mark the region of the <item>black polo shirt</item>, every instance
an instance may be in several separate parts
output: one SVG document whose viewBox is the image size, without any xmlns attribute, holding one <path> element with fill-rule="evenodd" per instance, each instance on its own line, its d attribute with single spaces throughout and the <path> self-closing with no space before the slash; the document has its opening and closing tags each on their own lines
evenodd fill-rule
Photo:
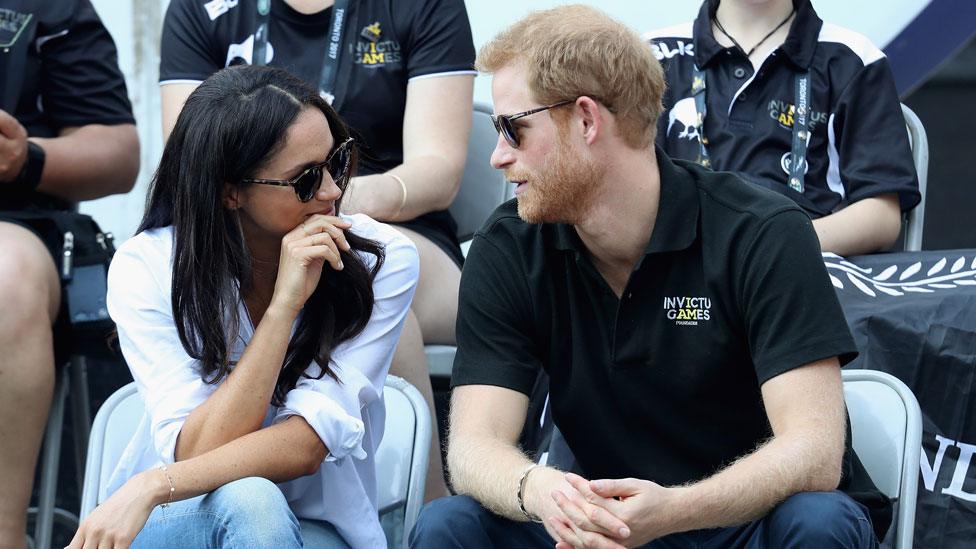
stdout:
<svg viewBox="0 0 976 549">
<path fill-rule="evenodd" d="M 644 34 L 664 68 L 668 87 L 664 97 L 664 115 L 659 119 L 657 143 L 673 158 L 696 160 L 701 145 L 695 123 L 696 109 L 691 87 L 694 64 L 704 72 L 707 86 L 705 128 L 711 165 L 716 170 L 738 172 L 743 178 L 791 197 L 814 218 L 822 217 L 858 200 L 886 193 L 897 193 L 903 212 L 912 208 L 921 200 L 905 125 L 891 71 L 884 54 L 862 35 L 822 21 L 807 0 L 794 0 L 796 14 L 785 42 L 761 63 L 758 73 L 739 47 L 724 48 L 715 40 L 710 24 L 720 1 L 706 0 L 695 21 Z M 809 70 L 811 90 L 810 138 L 807 155 L 808 167 L 803 195 L 788 187 L 794 103 L 794 74 Z"/>
<path fill-rule="evenodd" d="M 26 0 L 0 0 L 0 108 L 10 111 L 31 137 L 54 138 L 65 128 L 97 124 L 111 125 L 134 124 L 134 120 L 123 76 L 118 66 L 116 45 L 88 0 L 56 0 L 41 2 Z M 0 209 L 21 209 L 28 205 L 63 209 L 69 206 L 63 201 L 41 193 L 6 189 L 0 184 Z"/>
<path fill-rule="evenodd" d="M 518 218 L 514 199 L 501 206 L 475 236 L 462 273 L 453 386 L 481 384 L 506 387 L 529 395 L 540 367 L 550 375 L 550 403 L 553 416 L 585 474 L 591 478 L 641 477 L 669 486 L 702 479 L 754 449 L 772 434 L 760 395 L 760 385 L 779 374 L 820 359 L 838 356 L 844 364 L 856 355 L 855 346 L 827 275 L 810 218 L 791 201 L 727 174 L 711 172 L 689 162 L 673 161 L 658 149 L 661 184 L 660 210 L 644 256 L 635 268 L 619 300 L 596 269 L 573 226 L 558 224 L 529 224 Z"/>
</svg>

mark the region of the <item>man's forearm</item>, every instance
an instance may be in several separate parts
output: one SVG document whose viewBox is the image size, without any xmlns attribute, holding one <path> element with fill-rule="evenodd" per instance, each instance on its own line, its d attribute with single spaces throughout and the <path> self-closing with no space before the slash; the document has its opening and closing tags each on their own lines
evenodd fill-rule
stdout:
<svg viewBox="0 0 976 549">
<path fill-rule="evenodd" d="M 477 437 L 465 436 L 456 438 L 452 437 L 448 457 L 448 462 L 452 483 L 458 494 L 469 495 L 496 514 L 518 521 L 525 521 L 526 517 L 519 509 L 517 503 L 517 493 L 519 481 L 523 472 L 534 463 L 515 447 L 496 440 Z M 532 476 L 542 472 L 538 468 L 532 471 Z"/>
<path fill-rule="evenodd" d="M 675 487 L 674 532 L 739 525 L 763 517 L 775 506 L 793 494 L 806 491 L 827 491 L 835 489 L 840 479 L 843 446 L 838 450 L 834 444 L 815 436 L 808 438 L 775 438 L 720 472 L 704 480 L 687 486 Z"/>
<path fill-rule="evenodd" d="M 57 138 L 31 138 L 45 151 L 45 161 L 39 191 L 72 201 L 82 201 L 130 191 L 139 172 L 139 144 L 135 126 L 131 124 L 113 126 L 91 125 L 67 129 Z"/>
</svg>

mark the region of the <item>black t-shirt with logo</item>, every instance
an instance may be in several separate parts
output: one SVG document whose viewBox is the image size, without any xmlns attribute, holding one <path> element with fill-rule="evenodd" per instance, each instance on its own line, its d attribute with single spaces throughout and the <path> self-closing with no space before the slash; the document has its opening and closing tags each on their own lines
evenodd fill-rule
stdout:
<svg viewBox="0 0 976 549">
<path fill-rule="evenodd" d="M 10 113 L 24 126 L 31 137 L 56 137 L 62 129 L 93 124 L 133 124 L 134 120 L 123 76 L 119 68 L 115 44 L 88 0 L 56 0 L 41 2 L 26 0 L 0 0 L 0 108 Z M 64 202 L 40 193 L 11 192 L 0 184 L 0 209 L 20 209 L 28 204 L 47 207 L 68 207 Z"/>
<path fill-rule="evenodd" d="M 635 268 L 621 298 L 617 298 L 592 263 L 588 252 L 573 227 L 561 224 L 527 224 L 517 216 L 515 200 L 502 205 L 475 236 L 461 279 L 453 385 L 495 385 L 530 394 L 540 367 L 550 375 L 550 410 L 584 473 L 591 478 L 645 478 L 670 487 L 701 479 L 748 453 L 772 435 L 759 388 L 767 380 L 817 360 L 838 356 L 843 364 L 857 356 L 855 345 L 824 266 L 811 220 L 796 204 L 777 194 L 749 184 L 731 174 L 711 172 L 690 162 L 672 161 L 659 149 L 661 192 L 659 211 L 646 252 Z"/>
<path fill-rule="evenodd" d="M 741 177 L 791 197 L 814 218 L 828 215 L 856 201 L 886 193 L 897 193 L 903 212 L 912 208 L 921 201 L 906 128 L 890 69 L 884 54 L 864 36 L 821 20 L 807 0 L 795 0 L 796 14 L 785 41 L 755 71 L 743 52 L 736 47 L 724 48 L 715 39 L 710 25 L 719 1 L 707 0 L 695 21 L 644 34 L 664 68 L 668 86 L 664 99 L 664 115 L 659 119 L 657 143 L 673 158 L 697 160 L 700 150 L 695 101 L 691 89 L 694 65 L 704 71 L 706 83 L 705 131 L 712 169 L 737 172 Z M 794 74 L 809 70 L 811 90 L 810 138 L 807 155 L 808 164 L 803 195 L 788 186 L 795 98 Z"/>
<path fill-rule="evenodd" d="M 362 149 L 360 174 L 382 173 L 402 163 L 402 137 L 408 80 L 450 74 L 477 74 L 473 69 L 475 53 L 467 14 L 462 0 L 357 0 L 350 3 L 333 105 L 353 131 Z M 198 83 L 221 68 L 235 64 L 251 62 L 257 16 L 255 0 L 172 0 L 164 22 L 161 49 L 160 83 L 183 82 Z M 271 0 L 266 64 L 286 69 L 316 87 L 319 81 L 328 40 L 332 8 L 313 14 L 301 14 L 281 0 Z M 442 226 L 453 234 L 453 222 L 445 211 L 422 216 L 431 223 Z"/>
</svg>

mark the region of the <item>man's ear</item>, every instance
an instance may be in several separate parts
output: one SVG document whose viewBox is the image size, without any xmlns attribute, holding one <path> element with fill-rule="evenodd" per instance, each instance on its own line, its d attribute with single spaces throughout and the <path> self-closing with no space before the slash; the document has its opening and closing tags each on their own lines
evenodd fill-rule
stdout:
<svg viewBox="0 0 976 549">
<path fill-rule="evenodd" d="M 587 144 L 592 145 L 600 134 L 604 130 L 606 122 L 601 111 L 599 103 L 587 96 L 580 96 L 576 102 L 577 111 L 583 125 L 583 137 Z"/>
<path fill-rule="evenodd" d="M 222 192 L 222 203 L 225 209 L 232 210 L 238 209 L 241 205 L 239 191 L 239 187 L 225 182 Z"/>
</svg>

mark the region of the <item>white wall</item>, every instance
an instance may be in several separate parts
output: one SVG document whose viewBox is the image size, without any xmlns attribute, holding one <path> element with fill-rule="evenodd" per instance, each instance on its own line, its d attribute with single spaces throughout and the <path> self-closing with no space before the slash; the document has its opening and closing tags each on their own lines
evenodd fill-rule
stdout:
<svg viewBox="0 0 976 549">
<path fill-rule="evenodd" d="M 137 121 L 142 148 L 142 165 L 136 189 L 127 195 L 110 197 L 82 204 L 81 210 L 94 216 L 104 228 L 115 233 L 118 243 L 132 235 L 142 215 L 146 187 L 158 162 L 162 147 L 159 113 L 158 87 L 159 37 L 161 21 L 169 0 L 91 0 L 116 41 L 119 50 L 120 64 L 126 78 Z M 876 44 L 883 45 L 896 35 L 930 0 L 814 0 L 815 7 L 822 18 L 866 34 Z M 582 3 L 596 6 L 632 26 L 640 32 L 677 23 L 694 17 L 700 5 L 699 0 L 577 0 Z M 465 0 L 477 48 L 501 30 L 532 10 L 544 9 L 571 2 L 556 0 Z M 475 100 L 490 102 L 490 80 L 486 77 L 478 77 L 475 88 Z"/>
</svg>

